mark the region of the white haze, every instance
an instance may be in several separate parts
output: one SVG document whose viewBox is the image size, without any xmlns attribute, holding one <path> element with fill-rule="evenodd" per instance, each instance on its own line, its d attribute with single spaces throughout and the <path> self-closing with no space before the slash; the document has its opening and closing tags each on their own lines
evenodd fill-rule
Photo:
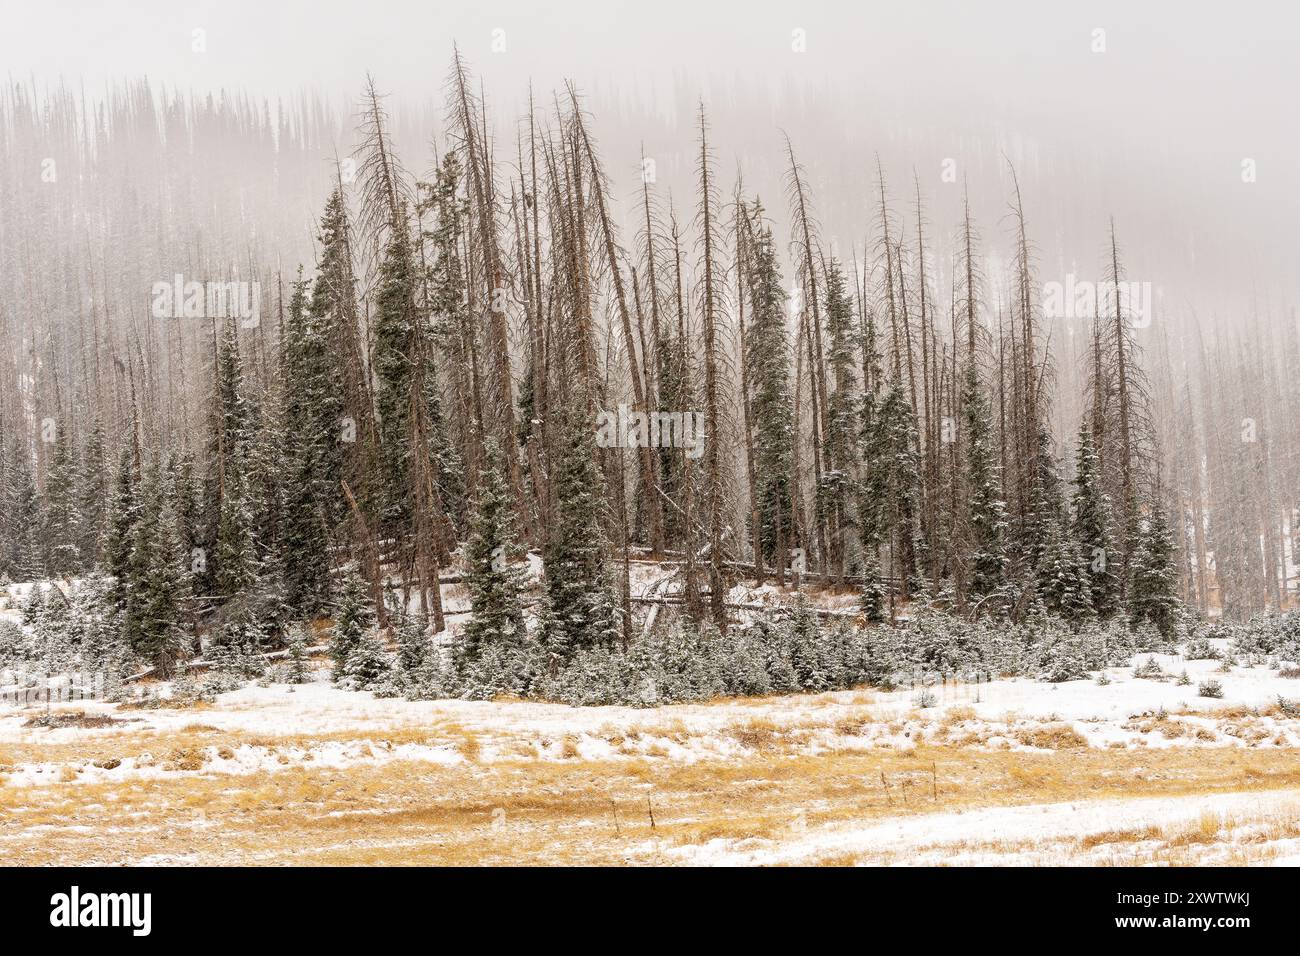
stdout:
<svg viewBox="0 0 1300 956">
<path fill-rule="evenodd" d="M 0 52 L 11 81 L 46 91 L 64 84 L 93 101 L 116 83 L 147 76 L 157 93 L 248 93 L 275 114 L 281 104 L 316 96 L 348 115 L 368 71 L 389 97 L 407 166 L 423 171 L 439 134 L 442 87 L 454 41 L 483 80 L 503 161 L 509 159 L 531 80 L 542 110 L 566 78 L 584 92 L 617 192 L 629 198 L 637 183 L 641 144 L 656 159 L 661 180 L 688 203 L 693 111 L 701 97 L 709 108 L 720 170 L 740 170 L 781 221 L 782 131 L 789 134 L 813 182 L 820 218 L 845 260 L 867 237 L 875 157 L 879 153 L 896 203 L 902 206 L 920 183 L 931 233 L 941 241 L 957 222 L 964 176 L 990 257 L 1006 256 L 1004 217 L 1010 186 L 1003 154 L 1017 165 L 1043 279 L 1098 275 L 1109 216 L 1114 216 L 1131 278 L 1153 283 L 1163 310 L 1190 311 L 1219 326 L 1241 314 L 1288 311 L 1299 293 L 1293 225 L 1300 216 L 1294 39 L 1300 16 L 1284 4 L 1132 3 L 640 3 L 252 2 L 7 3 Z M 807 53 L 790 49 L 794 29 L 806 30 Z M 942 163 L 954 160 L 958 183 L 941 182 Z M 1256 162 L 1257 182 L 1241 181 L 1246 158 Z M 1105 29 L 1106 52 L 1092 52 L 1096 28 Z M 504 30 L 505 52 L 492 52 L 493 30 Z M 195 29 L 203 29 L 206 52 L 192 51 Z"/>
</svg>

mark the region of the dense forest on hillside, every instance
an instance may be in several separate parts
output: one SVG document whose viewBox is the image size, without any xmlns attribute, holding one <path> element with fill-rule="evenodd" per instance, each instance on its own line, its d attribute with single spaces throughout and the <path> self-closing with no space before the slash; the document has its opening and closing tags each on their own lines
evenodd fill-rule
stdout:
<svg viewBox="0 0 1300 956">
<path fill-rule="evenodd" d="M 1213 335 L 1197 315 L 1166 313 L 1125 269 L 1121 210 L 1106 211 L 1110 241 L 1079 256 L 1102 264 L 1091 282 L 1042 273 L 1036 257 L 1033 204 L 1007 158 L 1004 220 L 931 222 L 921 178 L 893 182 L 876 162 L 852 186 L 868 210 L 855 237 L 823 234 L 813 158 L 774 128 L 770 148 L 784 168 L 784 195 L 757 196 L 711 138 L 707 103 L 694 116 L 694 190 L 687 196 L 660 188 L 653 158 L 641 156 L 639 182 L 615 182 L 580 91 L 571 84 L 542 96 L 498 133 L 479 84 L 458 54 L 446 78 L 446 111 L 425 155 L 398 154 L 385 99 L 369 79 L 350 119 L 316 107 L 181 97 L 131 84 L 95 103 L 66 89 L 41 97 L 11 83 L 0 104 L 0 572 L 11 581 L 91 579 L 87 592 L 27 615 L 81 615 L 84 646 L 171 674 L 192 659 L 287 649 L 296 661 L 313 640 L 309 622 L 330 619 L 337 672 L 366 686 L 397 656 L 408 673 L 491 673 L 475 686 L 526 692 L 593 651 L 719 658 L 717 692 L 778 689 L 782 662 L 794 661 L 787 687 L 849 684 L 884 673 L 878 654 L 898 620 L 936 612 L 975 636 L 950 664 L 1051 670 L 1058 636 L 1085 633 L 1069 654 L 1106 657 L 1211 614 L 1238 621 L 1290 606 L 1300 472 L 1300 394 L 1286 370 L 1300 362 L 1300 328 L 1286 315 L 1245 306 L 1232 334 Z M 740 581 L 819 594 L 854 594 L 854 614 L 825 629 L 807 602 L 769 622 L 739 613 L 731 589 Z M 633 559 L 670 569 L 669 586 L 655 599 L 633 592 Z M 472 613 L 451 627 L 442 592 L 449 581 L 467 587 Z M 752 687 L 734 676 L 752 659 L 765 660 Z M 451 662 L 429 658 L 440 634 L 450 635 Z M 795 649 L 776 663 L 764 647 L 783 642 Z M 813 641 L 834 667 L 800 656 Z"/>
</svg>

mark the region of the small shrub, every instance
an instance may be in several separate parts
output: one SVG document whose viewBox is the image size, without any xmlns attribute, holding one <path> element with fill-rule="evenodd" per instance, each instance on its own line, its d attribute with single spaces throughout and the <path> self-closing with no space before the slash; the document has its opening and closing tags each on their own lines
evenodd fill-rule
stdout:
<svg viewBox="0 0 1300 956">
<path fill-rule="evenodd" d="M 363 690 L 371 690 L 378 686 L 388 675 L 393 665 L 376 630 L 370 629 L 363 634 L 351 651 L 343 667 L 343 677 L 351 682 L 357 688 Z"/>
<path fill-rule="evenodd" d="M 1036 748 L 1053 750 L 1084 749 L 1088 747 L 1087 739 L 1068 723 L 1047 725 L 1022 731 L 1016 736 L 1023 745 Z"/>
<path fill-rule="evenodd" d="M 937 697 L 932 691 L 922 688 L 915 693 L 912 700 L 914 706 L 921 709 L 933 707 L 937 704 Z"/>
<path fill-rule="evenodd" d="M 1198 696 L 1205 698 L 1219 699 L 1223 697 L 1223 689 L 1222 684 L 1217 680 L 1211 679 L 1201 682 L 1198 686 Z"/>
<path fill-rule="evenodd" d="M 1138 678 L 1156 680 L 1165 680 L 1168 676 L 1152 656 L 1137 667 L 1134 672 L 1134 677 Z"/>
</svg>

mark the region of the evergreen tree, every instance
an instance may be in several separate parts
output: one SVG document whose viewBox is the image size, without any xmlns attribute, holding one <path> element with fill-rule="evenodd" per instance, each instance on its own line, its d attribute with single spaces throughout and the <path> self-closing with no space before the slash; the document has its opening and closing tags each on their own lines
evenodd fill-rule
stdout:
<svg viewBox="0 0 1300 956">
<path fill-rule="evenodd" d="M 252 514 L 252 527 L 256 529 L 255 550 L 263 575 L 274 576 L 283 567 L 285 547 L 285 513 L 284 462 L 287 440 L 280 389 L 273 388 L 260 407 L 260 422 L 250 446 L 247 470 L 247 484 Z"/>
<path fill-rule="evenodd" d="M 1086 563 L 1075 541 L 1066 533 L 1059 522 L 1052 522 L 1049 526 L 1046 540 L 1040 550 L 1037 577 L 1039 584 L 1038 593 L 1046 610 L 1056 614 L 1075 624 L 1088 620 L 1094 614 Z"/>
<path fill-rule="evenodd" d="M 1025 536 L 1017 552 L 1022 559 L 1025 576 L 1041 593 L 1045 585 L 1035 574 L 1041 566 L 1043 550 L 1054 526 L 1065 526 L 1068 521 L 1064 483 L 1060 477 L 1056 456 L 1052 453 L 1050 433 L 1040 424 L 1035 436 L 1035 451 L 1033 459 L 1036 470 L 1031 487 L 1033 496 L 1028 519 L 1025 523 Z"/>
<path fill-rule="evenodd" d="M 555 466 L 555 526 L 543 554 L 545 573 L 545 602 L 541 625 L 541 638 L 553 661 L 566 662 L 579 650 L 611 646 L 620 631 L 620 614 L 606 568 L 606 540 L 603 528 L 604 503 L 596 460 L 594 437 L 590 429 L 582 429 L 572 412 L 561 416 L 558 438 L 560 445 Z"/>
<path fill-rule="evenodd" d="M 343 665 L 341 676 L 353 682 L 358 689 L 372 689 L 392 671 L 392 662 L 376 629 L 370 628 L 362 633 Z"/>
<path fill-rule="evenodd" d="M 215 394 L 210 430 L 210 460 L 214 463 L 209 473 L 209 510 L 215 506 L 212 562 L 207 571 L 212 573 L 213 592 L 224 602 L 241 596 L 255 584 L 259 567 L 254 534 L 255 502 L 251 485 L 250 458 L 254 424 L 254 412 L 245 394 L 240 354 L 234 323 L 226 322 L 218 349 Z"/>
<path fill-rule="evenodd" d="M 835 387 L 828 399 L 826 433 L 824 445 L 828 471 L 846 471 L 857 459 L 858 444 L 853 425 L 853 390 L 855 385 L 852 305 L 842 269 L 838 261 L 832 259 L 826 271 L 825 315 L 828 344 L 827 360 L 829 376 Z"/>
<path fill-rule="evenodd" d="M 46 473 L 42 512 L 43 524 L 41 535 L 45 551 L 45 562 L 48 573 L 56 577 L 68 577 L 82 568 L 80 548 L 82 536 L 81 516 L 77 494 L 78 483 L 77 460 L 70 430 L 61 422 L 54 438 L 54 445 Z"/>
<path fill-rule="evenodd" d="M 1098 458 L 1091 428 L 1085 422 L 1079 433 L 1076 470 L 1074 481 L 1072 535 L 1079 548 L 1089 574 L 1089 589 L 1092 606 L 1098 616 L 1107 617 L 1115 611 L 1118 598 L 1118 584 L 1113 569 L 1114 555 L 1110 530 L 1110 502 L 1103 489 Z"/>
<path fill-rule="evenodd" d="M 190 568 L 189 578 L 194 596 L 199 596 L 196 589 L 199 579 L 199 566 L 205 563 L 196 551 L 199 547 L 200 533 L 200 509 L 195 476 L 193 457 L 187 453 L 170 456 L 167 470 L 171 509 L 175 517 L 176 531 L 181 556 Z"/>
<path fill-rule="evenodd" d="M 1005 587 L 1007 562 L 1004 545 L 1007 523 L 990 434 L 991 430 L 988 407 L 973 363 L 969 363 L 966 368 L 962 399 L 966 444 L 967 483 L 969 496 L 970 543 L 968 593 L 975 602 L 982 602 L 999 593 Z"/>
<path fill-rule="evenodd" d="M 516 538 L 514 515 L 510 508 L 506 478 L 501 454 L 494 438 L 487 442 L 485 461 L 478 484 L 470 538 L 466 547 L 467 583 L 471 605 L 471 615 L 464 628 L 462 653 L 467 660 L 475 660 L 485 644 L 519 645 L 526 636 L 521 598 L 524 588 L 523 572 L 516 562 L 522 553 Z"/>
<path fill-rule="evenodd" d="M 915 420 L 900 383 L 894 379 L 881 400 L 863 403 L 863 446 L 865 465 L 862 494 L 859 500 L 860 520 L 866 532 L 865 540 L 889 544 L 893 569 L 908 593 L 916 587 L 919 541 L 917 522 L 919 507 L 920 481 L 916 451 Z"/>
<path fill-rule="evenodd" d="M 155 465 L 146 469 L 140 488 L 140 517 L 134 529 L 134 541 L 129 565 L 131 584 L 126 606 L 126 625 L 129 644 L 136 656 L 158 666 L 165 676 L 184 645 L 183 626 L 189 593 L 188 564 L 182 556 L 169 494 L 164 485 L 160 467 Z"/>
<path fill-rule="evenodd" d="M 874 552 L 868 552 L 863 563 L 860 609 L 868 623 L 879 623 L 884 621 L 887 597 L 883 583 L 881 570 L 878 558 Z"/>
<path fill-rule="evenodd" d="M 124 611 L 132 584 L 132 552 L 140 512 L 137 498 L 136 477 L 132 445 L 128 438 L 123 440 L 119 452 L 116 474 L 108 515 L 105 543 L 107 573 L 114 579 L 108 595 L 113 605 L 118 611 Z"/>
<path fill-rule="evenodd" d="M 106 444 L 102 422 L 96 419 L 92 424 L 83 443 L 77 492 L 80 536 L 79 548 L 84 567 L 98 567 L 104 558 L 103 551 L 110 489 L 108 478 L 110 470 L 106 454 Z"/>
<path fill-rule="evenodd" d="M 845 561 L 846 536 L 849 530 L 853 467 L 858 458 L 858 441 L 853 429 L 854 407 L 852 392 L 855 385 L 852 325 L 852 306 L 839 262 L 832 260 L 826 271 L 826 289 L 825 306 L 829 375 L 835 386 L 827 401 L 823 467 L 817 492 L 817 506 L 829 532 L 829 562 L 838 577 L 842 575 Z"/>
<path fill-rule="evenodd" d="M 369 605 L 366 585 L 354 567 L 350 567 L 342 583 L 335 607 L 335 616 L 330 647 L 330 654 L 335 664 L 334 679 L 338 681 L 343 675 L 343 668 L 352 652 L 359 644 L 362 636 L 374 620 L 374 611 Z"/>
<path fill-rule="evenodd" d="M 1177 575 L 1173 554 L 1173 544 L 1163 509 L 1157 502 L 1152 507 L 1146 521 L 1140 522 L 1132 567 L 1132 582 L 1128 597 L 1129 620 L 1135 626 L 1148 621 L 1167 639 L 1173 635 L 1179 604 L 1177 593 Z"/>
<path fill-rule="evenodd" d="M 462 173 L 458 154 L 454 151 L 447 153 L 438 169 L 433 184 L 420 184 L 425 192 L 422 208 L 432 210 L 435 227 L 423 235 L 433 246 L 425 281 L 431 345 L 455 353 L 454 342 L 467 327 L 466 284 L 461 250 L 465 229 L 465 200 L 457 194 Z M 430 451 L 433 459 L 433 472 L 444 508 L 458 532 L 466 530 L 467 504 L 461 456 L 453 442 L 434 370 L 425 373 L 425 384 Z M 521 431 L 527 427 L 534 415 L 530 412 L 522 418 Z M 436 355 L 437 349 L 430 347 L 425 350 L 428 356 Z M 531 385 L 531 377 L 524 377 L 525 385 Z"/>
<path fill-rule="evenodd" d="M 371 359 L 375 380 L 375 398 L 385 475 L 385 495 L 382 515 L 386 526 L 395 527 L 404 522 L 409 514 L 408 494 L 411 373 L 417 333 L 415 305 L 417 275 L 410 238 L 403 224 L 389 230 L 380 265 L 373 321 Z"/>
<path fill-rule="evenodd" d="M 216 573 L 216 592 L 225 602 L 244 595 L 256 584 L 259 565 L 254 546 L 251 509 L 242 476 L 235 471 L 227 475 L 222 495 L 215 557 Z"/>
<path fill-rule="evenodd" d="M 331 196 L 321 221 L 320 261 L 303 322 L 293 346 L 286 355 L 292 362 L 284 368 L 286 382 L 293 384 L 286 418 L 294 438 L 308 444 L 302 453 L 313 462 L 311 475 L 315 494 L 327 531 L 332 532 L 344 516 L 346 505 L 338 493 L 341 480 L 348 476 L 361 501 L 369 501 L 370 475 L 359 465 L 356 474 L 347 474 L 348 449 L 361 452 L 353 457 L 360 463 L 369 452 L 370 397 L 359 372 L 365 361 L 358 342 L 353 273 L 345 199 L 337 189 Z"/>
<path fill-rule="evenodd" d="M 754 429 L 754 460 L 756 507 L 760 527 L 758 538 L 766 561 L 785 563 L 786 555 L 782 552 L 795 537 L 791 483 L 794 437 L 789 378 L 789 348 L 784 315 L 786 297 L 782 286 L 776 247 L 770 226 L 763 225 L 753 232 L 749 251 L 747 284 L 753 322 L 747 331 L 745 357 L 750 389 L 750 413 Z M 754 211 L 756 221 L 761 215 L 761 207 Z"/>
<path fill-rule="evenodd" d="M 75 592 L 73 600 L 73 616 L 80 639 L 81 664 L 88 669 L 102 669 L 105 663 L 122 648 L 122 635 L 114 623 L 114 610 L 109 597 L 109 582 L 96 570 L 92 570 L 82 582 Z"/>
<path fill-rule="evenodd" d="M 863 553 L 862 584 L 862 610 L 871 623 L 882 621 L 886 596 L 880 562 L 880 550 L 887 532 L 886 492 L 888 471 L 879 457 L 882 451 L 879 416 L 880 355 L 877 344 L 877 333 L 874 313 L 868 311 L 863 321 L 862 354 L 864 379 L 860 411 L 860 443 L 864 456 L 862 473 L 858 483 L 857 499 L 858 527 Z"/>
<path fill-rule="evenodd" d="M 336 449 L 341 409 L 337 372 L 327 357 L 331 354 L 320 326 L 320 319 L 308 313 L 306 283 L 300 280 L 293 285 L 281 346 L 281 378 L 285 388 L 283 468 L 284 474 L 281 559 L 286 603 L 296 614 L 309 615 L 325 609 L 329 599 L 329 526 L 331 511 L 328 502 L 337 498 L 342 466 Z"/>
<path fill-rule="evenodd" d="M 399 648 L 398 661 L 401 672 L 409 678 L 421 673 L 429 658 L 438 652 L 430 641 L 429 622 L 425 616 L 417 614 L 406 614 L 401 619 L 397 632 L 397 640 Z"/>
<path fill-rule="evenodd" d="M 242 365 L 236 328 L 234 321 L 225 321 L 218 344 L 214 372 L 215 386 L 209 433 L 211 460 L 218 466 L 216 472 L 219 479 L 223 479 L 228 472 L 242 475 L 247 464 L 249 448 L 252 440 L 254 414 L 245 393 Z"/>
<path fill-rule="evenodd" d="M 44 550 L 40 544 L 42 525 L 41 504 L 33 478 L 30 459 L 23 444 L 14 442 L 6 469 L 3 506 L 8 517 L 7 540 L 3 544 L 6 550 L 8 573 L 13 580 L 30 581 L 44 576 Z"/>
<path fill-rule="evenodd" d="M 287 654 L 287 665 L 285 671 L 286 683 L 298 685 L 309 683 L 311 679 L 311 674 L 308 653 L 307 630 L 305 626 L 299 625 L 289 629 L 288 633 Z"/>
</svg>

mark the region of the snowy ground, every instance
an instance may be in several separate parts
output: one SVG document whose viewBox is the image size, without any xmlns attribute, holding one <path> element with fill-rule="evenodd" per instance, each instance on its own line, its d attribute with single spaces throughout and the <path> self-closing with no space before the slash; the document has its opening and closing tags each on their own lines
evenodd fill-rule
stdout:
<svg viewBox="0 0 1300 956">
<path fill-rule="evenodd" d="M 799 827 L 785 840 L 713 841 L 664 849 L 653 845 L 647 849 L 691 865 L 781 865 L 852 861 L 860 865 L 1133 865 L 1159 861 L 1209 865 L 1266 860 L 1274 865 L 1300 865 L 1300 790 L 1068 802 L 926 814 L 875 824 L 825 827 L 814 833 Z"/>
<path fill-rule="evenodd" d="M 1300 721 L 1282 714 L 1277 697 L 1300 698 L 1300 684 L 1260 667 L 1218 672 L 1218 663 L 1155 655 L 1166 672 L 1189 674 L 1191 685 L 1134 678 L 1132 667 L 1109 670 L 1110 683 L 1015 680 L 933 686 L 934 706 L 919 707 L 913 690 L 842 692 L 656 708 L 572 708 L 544 703 L 382 700 L 328 685 L 248 687 L 196 708 L 141 709 L 90 701 L 51 707 L 64 721 L 41 720 L 45 707 L 0 707 L 0 856 L 40 862 L 278 862 L 278 850 L 327 862 L 642 862 L 680 864 L 785 863 L 1255 863 L 1300 860 Z M 1223 699 L 1197 697 L 1197 682 L 1212 676 L 1224 685 Z"/>
<path fill-rule="evenodd" d="M 224 863 L 641 863 L 675 865 L 1294 864 L 1300 862 L 1300 721 L 1278 702 L 1300 701 L 1300 682 L 1263 667 L 1231 667 L 1169 655 L 1139 655 L 1189 682 L 1138 678 L 1131 667 L 1108 669 L 1106 679 L 1050 684 L 1024 678 L 883 692 L 866 690 L 639 709 L 577 708 L 533 702 L 404 701 L 339 690 L 329 684 L 250 686 L 203 706 L 151 708 L 95 701 L 22 707 L 0 704 L 0 860 L 19 863 L 219 864 Z M 663 567 L 645 562 L 632 565 L 634 593 L 660 596 L 674 587 Z M 782 603 L 788 596 L 772 585 L 735 589 L 729 599 L 742 604 Z M 13 617 L 29 585 L 14 585 L 0 599 L 0 615 Z M 1198 685 L 1209 678 L 1222 683 L 1222 699 L 1199 697 Z M 464 602 L 458 585 L 443 592 L 453 616 Z"/>
</svg>

